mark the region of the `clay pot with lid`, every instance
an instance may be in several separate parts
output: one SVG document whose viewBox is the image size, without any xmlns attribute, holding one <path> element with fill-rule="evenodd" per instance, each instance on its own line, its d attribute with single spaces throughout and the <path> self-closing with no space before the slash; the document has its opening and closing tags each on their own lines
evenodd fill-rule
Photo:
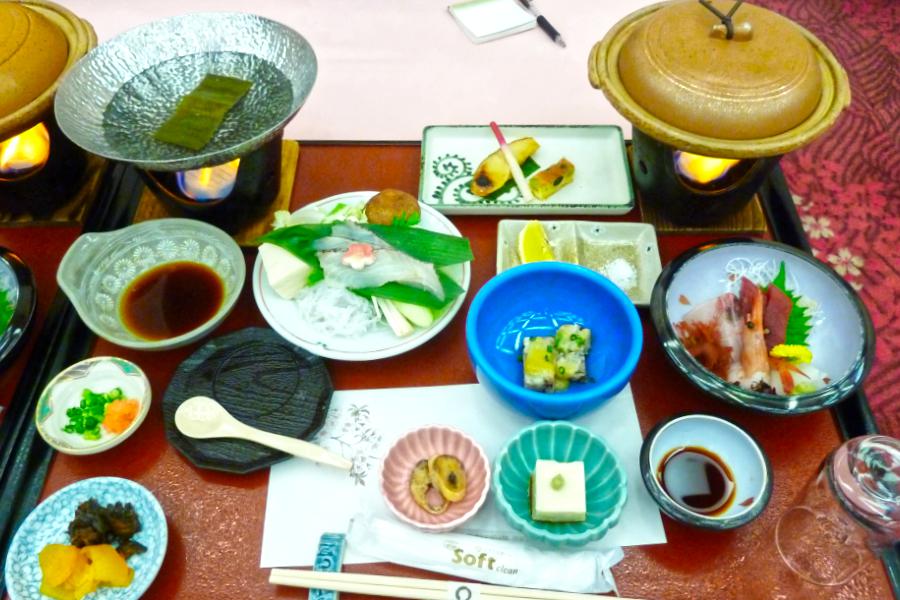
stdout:
<svg viewBox="0 0 900 600">
<path fill-rule="evenodd" d="M 0 141 L 11 137 L 49 117 L 55 92 L 62 75 L 96 44 L 96 36 L 91 26 L 60 5 L 43 0 L 30 0 L 26 2 L 12 1 L 0 1 Z"/>
<path fill-rule="evenodd" d="M 804 145 L 830 128 L 851 99 L 846 73 L 825 45 L 809 32 L 783 16 L 758 6 L 721 0 L 712 1 L 713 11 L 696 0 L 678 0 L 648 6 L 623 18 L 593 47 L 588 61 L 590 82 L 634 125 L 634 153 L 655 145 L 645 153 L 644 173 L 637 167 L 634 174 L 642 193 L 652 195 L 673 168 L 662 150 L 684 151 L 706 157 L 760 160 L 757 166 L 742 160 L 740 177 L 716 190 L 691 189 L 704 197 L 694 218 L 705 220 L 701 205 L 710 205 L 709 195 L 733 194 L 738 187 L 751 187 L 738 193 L 745 197 L 736 209 L 747 203 L 780 155 Z M 729 22 L 720 18 L 733 11 Z M 671 189 L 661 191 L 671 197 Z"/>
</svg>

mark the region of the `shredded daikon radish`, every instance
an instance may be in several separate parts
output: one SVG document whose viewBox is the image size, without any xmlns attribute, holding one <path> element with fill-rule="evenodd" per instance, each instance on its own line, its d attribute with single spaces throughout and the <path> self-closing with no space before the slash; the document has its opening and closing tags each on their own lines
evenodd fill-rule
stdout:
<svg viewBox="0 0 900 600">
<path fill-rule="evenodd" d="M 346 337 L 358 336 L 366 333 L 380 321 L 380 317 L 376 312 L 371 301 L 355 294 L 341 286 L 324 281 L 302 291 L 296 300 L 299 315 L 301 319 L 322 334 Z"/>
</svg>

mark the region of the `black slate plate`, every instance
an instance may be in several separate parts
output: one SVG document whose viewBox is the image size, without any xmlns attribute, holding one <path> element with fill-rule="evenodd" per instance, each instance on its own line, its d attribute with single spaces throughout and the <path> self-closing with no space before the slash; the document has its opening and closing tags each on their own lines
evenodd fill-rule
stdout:
<svg viewBox="0 0 900 600">
<path fill-rule="evenodd" d="M 163 399 L 164 424 L 169 442 L 198 467 L 234 473 L 249 473 L 288 458 L 286 454 L 248 441 L 227 439 L 198 440 L 186 437 L 179 432 L 174 423 L 174 415 L 180 403 L 192 396 L 204 395 L 215 399 L 240 421 L 264 430 L 296 438 L 310 439 L 324 424 L 333 389 L 329 375 L 322 359 L 287 342 L 271 329 L 247 328 L 212 340 L 200 348 L 180 365 L 172 379 Z"/>
<path fill-rule="evenodd" d="M 8 325 L 0 334 L 0 370 L 4 369 L 16 356 L 32 321 L 36 305 L 36 289 L 31 271 L 17 255 L 4 247 L 0 247 L 0 288 L 5 289 L 13 307 L 12 314 Z"/>
</svg>

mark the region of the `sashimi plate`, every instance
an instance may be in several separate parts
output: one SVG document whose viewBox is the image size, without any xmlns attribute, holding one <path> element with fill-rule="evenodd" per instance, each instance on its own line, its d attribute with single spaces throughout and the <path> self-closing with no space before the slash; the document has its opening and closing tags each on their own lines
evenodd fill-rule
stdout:
<svg viewBox="0 0 900 600">
<path fill-rule="evenodd" d="M 301 318 L 296 301 L 283 299 L 276 293 L 267 280 L 261 258 L 257 256 L 252 277 L 253 293 L 258 307 L 266 321 L 276 332 L 287 340 L 313 353 L 326 358 L 350 361 L 369 361 L 395 356 L 416 348 L 427 342 L 447 326 L 462 306 L 470 284 L 471 270 L 468 262 L 441 268 L 465 290 L 448 306 L 444 308 L 429 327 L 415 330 L 411 335 L 400 338 L 383 322 L 361 336 L 349 337 L 327 334 L 319 330 Z M 324 214 L 339 204 L 351 205 L 364 203 L 378 192 L 360 191 L 345 193 L 329 197 L 310 204 L 294 212 L 293 216 Z M 418 227 L 449 235 L 461 236 L 460 232 L 448 219 L 426 204 L 420 202 L 421 220 Z"/>
</svg>

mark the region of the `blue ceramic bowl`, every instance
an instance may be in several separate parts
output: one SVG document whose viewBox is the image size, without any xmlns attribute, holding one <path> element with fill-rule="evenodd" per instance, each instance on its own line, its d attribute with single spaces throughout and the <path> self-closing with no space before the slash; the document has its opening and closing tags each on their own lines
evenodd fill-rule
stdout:
<svg viewBox="0 0 900 600">
<path fill-rule="evenodd" d="M 578 546 L 599 539 L 617 524 L 627 497 L 627 481 L 623 467 L 604 441 L 586 429 L 567 422 L 537 422 L 522 431 L 506 445 L 496 459 L 493 476 L 494 495 L 498 508 L 512 527 L 530 538 L 555 546 Z M 583 523 L 553 523 L 539 522 L 531 520 L 530 481 L 537 459 L 565 462 L 584 461 L 587 517 Z"/>
<path fill-rule="evenodd" d="M 64 544 L 69 542 L 68 526 L 79 504 L 92 498 L 104 505 L 119 502 L 132 504 L 140 520 L 141 530 L 134 536 L 134 540 L 144 545 L 148 551 L 130 557 L 127 564 L 134 569 L 134 577 L 130 585 L 124 588 L 102 587 L 88 596 L 94 600 L 138 600 L 147 590 L 157 575 L 166 553 L 168 534 L 165 515 L 159 503 L 150 491 L 134 481 L 113 477 L 97 477 L 76 482 L 56 492 L 35 508 L 26 518 L 16 533 L 7 553 L 5 568 L 6 588 L 11 600 L 47 600 L 39 591 L 42 576 L 38 558 L 39 553 L 46 544 Z"/>
<path fill-rule="evenodd" d="M 474 298 L 467 317 L 466 336 L 469 355 L 479 381 L 495 394 L 520 411 L 539 418 L 554 419 L 572 418 L 599 406 L 623 389 L 635 369 L 642 346 L 642 328 L 636 309 L 624 292 L 606 278 L 587 268 L 561 262 L 549 261 L 521 265 L 501 273 L 487 282 Z M 522 349 L 525 337 L 554 335 L 559 325 L 575 323 L 592 330 L 592 345 L 587 357 L 587 373 L 591 382 L 575 383 L 565 392 L 547 393 L 526 389 L 523 382 Z"/>
</svg>

